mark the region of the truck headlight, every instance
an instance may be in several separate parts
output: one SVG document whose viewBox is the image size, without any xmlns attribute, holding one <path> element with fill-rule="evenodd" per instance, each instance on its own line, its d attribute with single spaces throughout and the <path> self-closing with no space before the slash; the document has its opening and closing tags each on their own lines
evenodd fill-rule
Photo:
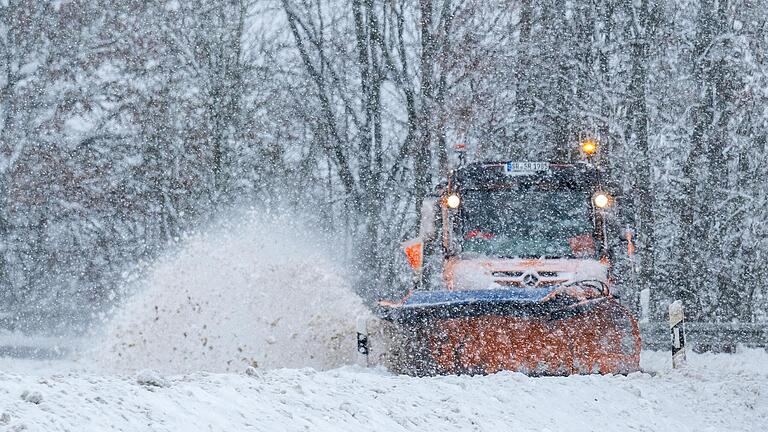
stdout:
<svg viewBox="0 0 768 432">
<path fill-rule="evenodd" d="M 610 195 L 604 192 L 596 192 L 593 196 L 593 202 L 595 206 L 602 209 L 609 207 L 612 201 Z"/>
<path fill-rule="evenodd" d="M 455 209 L 459 207 L 461 203 L 461 200 L 459 195 L 455 193 L 453 193 L 447 197 L 446 202 L 447 206 L 452 209 Z"/>
</svg>

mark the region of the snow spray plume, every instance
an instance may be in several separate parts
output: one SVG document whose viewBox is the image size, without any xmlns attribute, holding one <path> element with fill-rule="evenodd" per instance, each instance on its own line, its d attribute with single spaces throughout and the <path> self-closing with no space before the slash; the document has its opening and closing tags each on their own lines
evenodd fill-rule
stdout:
<svg viewBox="0 0 768 432">
<path fill-rule="evenodd" d="M 355 356 L 354 325 L 356 316 L 368 312 L 351 289 L 342 268 L 331 260 L 331 247 L 320 248 L 323 240 L 297 228 L 293 218 L 252 217 L 236 223 L 225 223 L 209 233 L 193 236 L 185 241 L 178 252 L 158 262 L 150 272 L 143 289 L 128 299 L 108 325 L 104 345 L 94 352 L 94 361 L 104 367 L 127 371 L 149 368 L 168 373 L 180 373 L 199 370 L 216 371 L 241 371 L 247 366 L 271 368 L 286 367 L 332 368 L 352 362 Z"/>
</svg>

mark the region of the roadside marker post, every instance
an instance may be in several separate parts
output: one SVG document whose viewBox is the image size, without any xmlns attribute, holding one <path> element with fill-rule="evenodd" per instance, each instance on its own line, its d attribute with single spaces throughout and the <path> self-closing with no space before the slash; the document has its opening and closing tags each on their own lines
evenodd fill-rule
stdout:
<svg viewBox="0 0 768 432">
<path fill-rule="evenodd" d="M 684 310 L 682 302 L 679 300 L 675 300 L 669 307 L 669 322 L 672 341 L 672 365 L 674 369 L 679 368 L 684 365 L 686 360 L 685 345 L 685 329 Z"/>
<path fill-rule="evenodd" d="M 368 337 L 367 318 L 363 317 L 358 317 L 356 322 L 357 334 L 357 345 L 358 359 L 360 366 L 369 367 L 369 344 Z"/>
</svg>

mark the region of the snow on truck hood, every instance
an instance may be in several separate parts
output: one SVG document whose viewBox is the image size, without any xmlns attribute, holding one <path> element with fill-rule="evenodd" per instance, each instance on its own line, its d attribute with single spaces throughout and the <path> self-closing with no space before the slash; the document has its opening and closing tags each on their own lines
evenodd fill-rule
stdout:
<svg viewBox="0 0 768 432">
<path fill-rule="evenodd" d="M 503 259 L 472 258 L 468 259 L 452 259 L 446 265 L 445 277 L 448 288 L 456 290 L 470 290 L 493 289 L 502 286 L 541 286 L 565 283 L 581 280 L 599 280 L 607 283 L 607 274 L 608 266 L 594 259 Z M 531 283 L 535 285 L 526 285 Z"/>
</svg>

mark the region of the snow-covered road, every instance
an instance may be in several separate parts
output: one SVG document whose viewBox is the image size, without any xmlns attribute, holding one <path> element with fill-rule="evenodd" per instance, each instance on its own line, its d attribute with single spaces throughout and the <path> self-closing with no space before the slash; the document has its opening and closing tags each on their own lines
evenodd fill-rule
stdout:
<svg viewBox="0 0 768 432">
<path fill-rule="evenodd" d="M 512 372 L 487 376 L 455 376 L 416 379 L 348 365 L 354 357 L 354 318 L 367 312 L 344 275 L 326 254 L 301 246 L 305 243 L 254 228 L 191 238 L 177 253 L 157 262 L 145 281 L 95 336 L 77 339 L 30 338 L 16 333 L 0 334 L 0 344 L 16 352 L 20 346 L 34 346 L 56 353 L 71 353 L 70 360 L 40 361 L 0 358 L 0 431 L 328 431 L 724 431 L 768 431 L 768 354 L 763 350 L 746 350 L 734 355 L 692 355 L 686 369 L 670 371 L 670 353 L 643 352 L 643 372 L 625 376 L 587 376 L 532 378 Z"/>
<path fill-rule="evenodd" d="M 627 376 L 576 376 L 565 378 L 532 378 L 516 373 L 502 373 L 490 376 L 417 378 L 390 375 L 384 371 L 347 367 L 322 372 L 311 369 L 253 370 L 249 373 L 195 373 L 168 377 L 146 372 L 129 375 L 112 375 L 82 369 L 77 363 L 0 360 L 0 429 L 39 431 L 186 431 L 203 430 L 226 431 L 341 431 L 456 430 L 501 431 L 764 431 L 768 422 L 768 355 L 762 350 L 748 350 L 735 355 L 692 355 L 685 370 L 669 370 L 667 354 L 646 352 L 643 359 L 644 368 L 653 373 L 638 373 Z"/>
</svg>

